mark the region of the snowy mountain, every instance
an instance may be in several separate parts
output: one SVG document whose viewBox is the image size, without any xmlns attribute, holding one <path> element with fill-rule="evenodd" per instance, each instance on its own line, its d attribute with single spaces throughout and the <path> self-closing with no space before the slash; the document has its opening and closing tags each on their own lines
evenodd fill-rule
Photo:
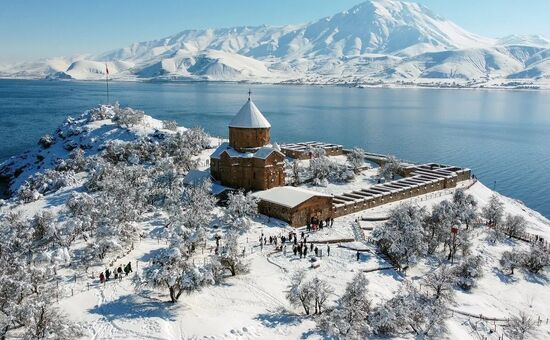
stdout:
<svg viewBox="0 0 550 340">
<path fill-rule="evenodd" d="M 263 82 L 361 84 L 380 83 L 456 83 L 466 86 L 489 85 L 506 85 L 506 79 L 525 79 L 527 84 L 545 85 L 550 82 L 546 49 L 550 48 L 550 39 L 541 35 L 525 36 L 514 35 L 498 39 L 483 37 L 469 32 L 418 4 L 391 0 L 369 0 L 343 12 L 307 24 L 280 26 L 237 27 L 220 29 L 188 30 L 157 40 L 142 42 L 97 55 L 85 55 L 72 58 L 61 58 L 30 63 L 0 66 L 0 77 L 37 78 L 101 79 L 105 77 L 105 63 L 109 66 L 110 77 L 115 80 L 168 80 L 254 81 Z M 538 53 L 537 62 L 527 62 Z"/>
</svg>

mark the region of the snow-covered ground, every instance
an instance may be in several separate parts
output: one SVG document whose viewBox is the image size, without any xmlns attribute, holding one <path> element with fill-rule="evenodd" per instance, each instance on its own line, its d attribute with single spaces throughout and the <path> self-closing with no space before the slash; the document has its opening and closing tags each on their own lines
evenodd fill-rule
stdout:
<svg viewBox="0 0 550 340">
<path fill-rule="evenodd" d="M 280 221 L 261 216 L 255 218 L 250 229 L 239 236 L 239 245 L 245 252 L 245 259 L 249 264 L 249 273 L 227 278 L 223 284 L 203 287 L 200 291 L 181 296 L 179 303 L 170 303 L 167 291 L 136 290 L 132 280 L 167 243 L 157 235 L 164 227 L 162 213 L 148 212 L 143 215 L 141 225 L 143 237 L 133 243 L 133 250 L 116 259 L 94 264 L 85 270 L 66 267 L 59 271 L 61 293 L 57 304 L 72 320 L 84 324 L 85 338 L 96 339 L 283 339 L 316 339 L 324 337 L 317 329 L 314 316 L 305 317 L 300 309 L 291 306 L 285 297 L 292 274 L 304 269 L 309 277 L 316 276 L 326 281 L 334 290 L 329 299 L 328 305 L 333 303 L 356 273 L 364 271 L 368 281 L 369 296 L 375 304 L 390 298 L 408 281 L 420 286 L 422 278 L 436 267 L 438 262 L 432 256 L 422 259 L 404 274 L 393 269 L 375 270 L 391 266 L 378 254 L 373 244 L 357 241 L 344 244 L 330 243 L 330 257 L 325 241 L 354 237 L 353 222 L 364 216 L 385 216 L 400 203 L 393 203 L 336 219 L 333 227 L 310 234 L 302 228 L 297 231 Z M 512 276 L 501 274 L 498 261 L 504 250 L 518 251 L 528 249 L 528 244 L 517 240 L 506 240 L 493 244 L 487 240 L 487 227 L 479 227 L 474 230 L 472 253 L 483 257 L 483 276 L 473 290 L 467 293 L 456 289 L 456 300 L 451 306 L 453 316 L 445 322 L 449 331 L 444 337 L 451 339 L 499 339 L 503 334 L 503 320 L 520 311 L 526 311 L 536 319 L 542 320 L 533 337 L 539 339 L 550 338 L 550 325 L 546 322 L 550 314 L 550 284 L 546 275 L 532 275 L 519 270 Z M 83 190 L 84 174 L 78 173 L 71 184 L 55 192 L 46 194 L 34 202 L 16 204 L 11 201 L 0 207 L 0 216 L 13 209 L 29 217 L 41 211 L 47 210 L 57 214 L 63 213 L 66 200 L 72 192 Z M 98 153 L 98 145 L 113 139 L 127 140 L 155 133 L 157 129 L 162 130 L 162 123 L 147 117 L 142 123 L 130 128 L 121 128 L 107 120 L 93 122 L 89 130 L 81 135 L 83 142 L 89 142 L 89 135 L 102 131 L 89 153 Z M 320 242 L 317 246 L 322 252 L 319 268 L 312 269 L 309 260 L 293 255 L 290 243 L 285 251 L 277 251 L 273 245 L 259 246 L 258 237 L 288 235 L 290 231 L 304 232 L 312 240 Z M 528 231 L 550 240 L 550 221 L 517 201 L 497 194 L 504 204 L 505 212 L 522 216 L 528 221 Z M 337 193 L 375 184 L 376 168 L 365 171 L 352 182 L 345 184 L 330 184 L 326 187 L 312 189 L 330 193 Z M 108 268 L 113 268 L 132 262 L 134 272 L 120 280 L 111 280 L 102 285 L 98 280 L 98 273 Z M 429 208 L 445 199 L 451 199 L 454 190 L 447 190 L 410 199 L 410 203 Z M 494 192 L 479 182 L 466 189 L 483 207 Z M 198 249 L 195 261 L 206 261 L 207 255 L 212 255 L 215 247 L 214 235 L 220 230 L 211 229 L 205 246 Z M 368 239 L 373 229 L 385 222 L 361 222 L 359 223 Z M 199 168 L 206 169 L 208 158 L 213 149 L 205 149 L 196 158 L 199 162 Z M 57 157 L 67 157 L 67 150 L 54 148 L 44 164 L 49 164 Z M 214 216 L 223 216 L 225 207 L 215 207 Z M 26 171 L 41 171 L 32 161 Z M 356 259 L 357 251 L 346 247 L 362 249 L 359 260 Z M 479 315 L 500 321 L 481 321 Z M 27 154 L 34 160 L 38 151 L 34 150 Z M 336 161 L 343 163 L 344 157 L 335 157 Z M 402 334 L 403 338 L 414 338 L 409 334 Z M 465 181 L 461 187 L 471 184 Z M 74 247 L 82 245 L 80 240 Z"/>
</svg>

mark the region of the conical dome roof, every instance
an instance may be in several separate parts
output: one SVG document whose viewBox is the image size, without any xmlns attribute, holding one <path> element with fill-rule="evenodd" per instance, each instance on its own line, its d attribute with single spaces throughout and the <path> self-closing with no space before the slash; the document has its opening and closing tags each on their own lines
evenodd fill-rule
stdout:
<svg viewBox="0 0 550 340">
<path fill-rule="evenodd" d="M 270 128 L 271 126 L 267 119 L 263 115 L 260 111 L 252 101 L 253 100 L 249 99 L 247 101 L 239 111 L 230 122 L 229 127 L 240 128 Z"/>
</svg>

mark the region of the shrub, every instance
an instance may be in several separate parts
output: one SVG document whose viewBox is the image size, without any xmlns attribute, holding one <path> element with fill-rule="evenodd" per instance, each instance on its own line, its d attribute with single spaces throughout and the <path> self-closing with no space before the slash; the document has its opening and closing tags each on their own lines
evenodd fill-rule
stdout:
<svg viewBox="0 0 550 340">
<path fill-rule="evenodd" d="M 44 148 L 44 149 L 48 148 L 55 142 L 54 137 L 48 134 L 46 134 L 39 139 L 38 144 Z"/>
</svg>

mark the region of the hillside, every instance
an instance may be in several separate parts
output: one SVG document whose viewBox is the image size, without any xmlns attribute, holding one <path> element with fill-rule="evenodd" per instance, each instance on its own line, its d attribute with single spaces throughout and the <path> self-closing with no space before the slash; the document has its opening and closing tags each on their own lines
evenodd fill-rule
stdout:
<svg viewBox="0 0 550 340">
<path fill-rule="evenodd" d="M 184 180 L 190 169 L 208 170 L 208 158 L 220 141 L 208 137 L 202 130 L 177 127 L 174 123 L 155 120 L 139 110 L 101 105 L 67 121 L 35 148 L 0 165 L 2 175 L 12 177 L 13 197 L 0 203 L 0 336 L 10 338 L 101 339 L 266 338 L 315 339 L 332 337 L 359 338 L 448 338 L 453 339 L 548 338 L 550 305 L 548 244 L 543 241 L 526 242 L 525 236 L 550 239 L 550 221 L 521 203 L 492 191 L 480 182 L 464 181 L 459 188 L 434 192 L 335 219 L 333 225 L 316 231 L 292 228 L 284 222 L 255 213 L 255 199 L 238 192 L 224 204 L 216 204 L 209 181 L 189 187 Z M 330 180 L 325 186 L 303 183 L 299 186 L 328 193 L 374 185 L 379 177 L 377 167 L 366 168 L 344 182 Z M 292 233 L 308 247 L 308 255 L 298 256 L 287 236 Z M 306 178 L 311 170 L 309 159 L 298 163 L 299 172 Z M 334 156 L 329 161 L 348 167 L 346 156 Z M 393 243 L 390 253 L 381 246 L 388 235 Z M 449 227 L 458 225 L 456 240 L 449 239 Z M 109 269 L 109 280 L 100 283 L 100 274 Z M 318 301 L 322 302 L 322 313 L 315 312 Z M 303 305 L 311 307 L 311 315 L 305 315 Z M 456 248 L 452 258 L 448 257 L 451 245 Z M 489 227 L 489 217 L 499 221 Z M 122 273 L 113 276 L 118 267 Z"/>
<path fill-rule="evenodd" d="M 0 66 L 0 77 L 15 78 L 40 78 L 94 80 L 105 78 L 105 63 L 109 68 L 111 80 L 213 81 L 249 81 L 271 83 L 307 83 L 364 85 L 385 84 L 426 84 L 476 87 L 483 86 L 513 87 L 522 86 L 547 87 L 550 81 L 547 65 L 550 38 L 539 35 L 527 36 L 510 36 L 499 39 L 483 37 L 467 31 L 450 21 L 435 14 L 425 7 L 414 3 L 390 0 L 369 0 L 343 12 L 305 24 L 278 26 L 239 27 L 183 31 L 161 39 L 136 43 L 126 47 L 95 55 L 87 55 Z M 516 55 L 529 55 L 543 52 L 538 66 L 531 65 Z"/>
</svg>

